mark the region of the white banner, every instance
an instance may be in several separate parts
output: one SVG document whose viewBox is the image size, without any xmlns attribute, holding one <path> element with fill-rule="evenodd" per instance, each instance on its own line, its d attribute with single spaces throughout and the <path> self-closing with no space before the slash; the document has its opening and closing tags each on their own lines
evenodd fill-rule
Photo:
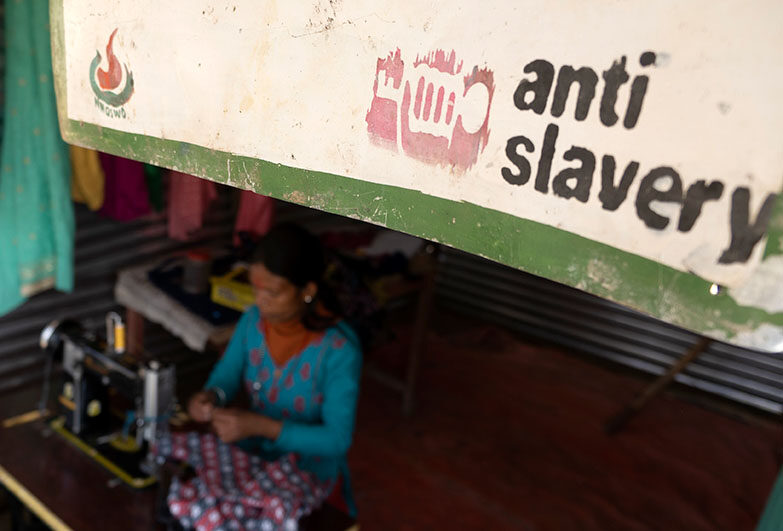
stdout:
<svg viewBox="0 0 783 531">
<path fill-rule="evenodd" d="M 569 231 L 728 286 L 741 285 L 761 259 L 774 197 L 782 184 L 783 145 L 777 132 L 783 120 L 781 60 L 783 3 L 772 1 L 559 1 L 454 2 L 440 5 L 417 0 L 378 3 L 364 0 L 302 2 L 170 0 L 64 0 L 68 118 L 79 121 L 377 183 L 398 186 L 457 201 L 466 201 Z M 233 185 L 250 186 L 241 167 L 228 168 Z"/>
</svg>

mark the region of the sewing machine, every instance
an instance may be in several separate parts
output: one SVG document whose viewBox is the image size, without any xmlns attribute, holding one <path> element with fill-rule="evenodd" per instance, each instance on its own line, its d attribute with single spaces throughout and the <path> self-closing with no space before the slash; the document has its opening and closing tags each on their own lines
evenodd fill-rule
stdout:
<svg viewBox="0 0 783 531">
<path fill-rule="evenodd" d="M 51 422 L 53 429 L 65 437 L 132 487 L 142 488 L 155 482 L 155 464 L 150 449 L 162 430 L 166 430 L 174 406 L 175 369 L 157 360 L 141 360 L 125 352 L 124 325 L 117 314 L 111 312 L 107 317 L 107 331 L 105 340 L 72 320 L 51 322 L 40 334 L 40 347 L 49 354 L 48 364 L 61 355 L 65 377 L 58 399 L 62 414 Z"/>
</svg>

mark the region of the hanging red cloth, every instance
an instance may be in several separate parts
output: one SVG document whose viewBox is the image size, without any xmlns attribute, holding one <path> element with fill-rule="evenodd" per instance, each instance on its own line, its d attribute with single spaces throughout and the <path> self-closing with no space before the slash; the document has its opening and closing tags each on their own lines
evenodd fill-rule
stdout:
<svg viewBox="0 0 783 531">
<path fill-rule="evenodd" d="M 211 181 L 171 170 L 169 178 L 168 234 L 170 238 L 180 240 L 187 240 L 194 232 L 202 227 L 205 215 L 211 202 L 217 197 L 217 190 L 215 184 Z"/>
<path fill-rule="evenodd" d="M 100 153 L 99 157 L 105 175 L 104 198 L 103 205 L 100 211 L 102 215 L 121 221 L 130 221 L 151 212 L 143 163 L 108 154 Z"/>
<path fill-rule="evenodd" d="M 234 230 L 234 241 L 235 245 L 240 245 L 240 240 L 238 234 L 241 232 L 247 232 L 255 236 L 261 236 L 267 233 L 270 229 L 273 223 L 274 215 L 274 201 L 272 198 L 249 191 L 243 190 L 240 197 L 239 207 Z"/>
</svg>

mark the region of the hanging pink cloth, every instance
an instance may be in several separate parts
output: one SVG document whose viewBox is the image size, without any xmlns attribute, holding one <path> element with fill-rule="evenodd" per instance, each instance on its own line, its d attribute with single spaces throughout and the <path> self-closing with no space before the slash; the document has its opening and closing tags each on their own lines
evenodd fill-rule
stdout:
<svg viewBox="0 0 783 531">
<path fill-rule="evenodd" d="M 211 181 L 171 170 L 169 180 L 168 234 L 170 238 L 180 240 L 187 240 L 193 232 L 201 228 L 204 220 L 204 216 L 208 209 L 210 204 L 217 196 L 216 185 Z"/>
<path fill-rule="evenodd" d="M 268 196 L 260 195 L 250 191 L 242 190 L 240 198 L 239 207 L 234 229 L 234 242 L 236 246 L 240 244 L 238 232 L 247 232 L 255 236 L 261 236 L 267 233 L 272 225 L 274 217 L 274 200 Z"/>
<path fill-rule="evenodd" d="M 105 174 L 104 199 L 102 207 L 100 211 L 102 215 L 121 221 L 129 221 L 151 212 L 143 163 L 108 154 L 100 153 L 99 157 Z"/>
</svg>

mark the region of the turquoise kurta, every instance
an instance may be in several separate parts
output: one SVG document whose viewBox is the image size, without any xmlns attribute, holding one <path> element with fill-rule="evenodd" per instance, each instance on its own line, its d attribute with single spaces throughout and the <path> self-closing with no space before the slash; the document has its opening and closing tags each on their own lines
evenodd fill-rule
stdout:
<svg viewBox="0 0 783 531">
<path fill-rule="evenodd" d="M 783 469 L 781 472 L 768 499 L 766 508 L 758 525 L 757 531 L 783 531 Z"/>
<path fill-rule="evenodd" d="M 229 403 L 243 385 L 250 398 L 253 411 L 284 422 L 279 438 L 274 441 L 258 438 L 241 442 L 242 447 L 267 459 L 274 459 L 285 453 L 295 452 L 300 468 L 313 472 L 322 480 L 336 480 L 342 472 L 347 483 L 346 455 L 352 440 L 358 395 L 361 364 L 361 354 L 356 336 L 346 324 L 341 323 L 326 330 L 320 340 L 314 342 L 279 368 L 269 353 L 262 329 L 260 311 L 253 305 L 242 317 L 222 358 L 215 366 L 204 389 L 215 389 L 220 398 Z"/>
</svg>

